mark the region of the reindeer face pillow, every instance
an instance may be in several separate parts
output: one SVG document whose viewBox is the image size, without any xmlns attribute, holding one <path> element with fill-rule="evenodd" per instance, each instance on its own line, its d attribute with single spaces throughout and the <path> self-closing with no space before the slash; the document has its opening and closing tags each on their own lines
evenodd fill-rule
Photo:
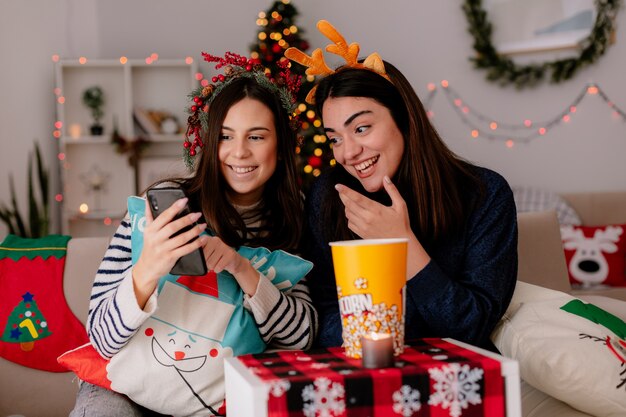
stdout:
<svg viewBox="0 0 626 417">
<path fill-rule="evenodd" d="M 570 280 L 573 286 L 577 286 L 585 288 L 609 286 L 619 286 L 626 287 L 626 225 L 609 225 L 607 226 L 561 226 L 561 233 Z"/>
</svg>

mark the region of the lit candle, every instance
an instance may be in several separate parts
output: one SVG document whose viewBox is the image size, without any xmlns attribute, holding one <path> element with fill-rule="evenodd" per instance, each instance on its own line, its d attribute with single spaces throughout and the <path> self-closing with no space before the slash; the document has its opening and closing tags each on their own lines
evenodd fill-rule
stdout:
<svg viewBox="0 0 626 417">
<path fill-rule="evenodd" d="M 362 364 L 364 368 L 383 368 L 393 366 L 393 339 L 390 334 L 380 333 L 371 333 L 361 337 L 362 355 Z"/>
<path fill-rule="evenodd" d="M 69 127 L 69 131 L 70 137 L 74 138 L 75 139 L 79 138 L 81 135 L 81 126 L 78 124 L 71 124 Z"/>
</svg>

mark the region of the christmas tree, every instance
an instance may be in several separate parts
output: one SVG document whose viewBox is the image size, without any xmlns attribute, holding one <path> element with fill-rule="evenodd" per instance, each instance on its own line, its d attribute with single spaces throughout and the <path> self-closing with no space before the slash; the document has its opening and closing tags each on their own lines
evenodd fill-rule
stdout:
<svg viewBox="0 0 626 417">
<path fill-rule="evenodd" d="M 257 41 L 251 47 L 251 57 L 259 59 L 264 66 L 272 73 L 279 72 L 277 62 L 285 58 L 284 51 L 290 47 L 295 47 L 305 52 L 309 47 L 308 42 L 301 37 L 302 32 L 296 25 L 297 9 L 287 0 L 274 2 L 268 10 L 258 14 L 257 24 L 260 28 L 257 37 Z M 314 106 L 307 104 L 304 99 L 313 85 L 314 77 L 304 75 L 306 68 L 299 64 L 292 62 L 291 70 L 294 74 L 303 75 L 302 84 L 298 97 L 298 109 L 302 126 L 300 133 L 303 142 L 297 148 L 298 156 L 298 168 L 303 188 L 307 189 L 313 179 L 320 174 L 323 168 L 335 163 L 329 141 L 321 129 L 321 121 L 316 112 Z"/>
<path fill-rule="evenodd" d="M 34 295 L 28 292 L 22 295 L 22 299 L 9 315 L 6 327 L 1 340 L 12 343 L 20 343 L 22 350 L 29 351 L 33 349 L 35 341 L 52 335 L 47 326 L 47 322 L 34 300 Z"/>
</svg>

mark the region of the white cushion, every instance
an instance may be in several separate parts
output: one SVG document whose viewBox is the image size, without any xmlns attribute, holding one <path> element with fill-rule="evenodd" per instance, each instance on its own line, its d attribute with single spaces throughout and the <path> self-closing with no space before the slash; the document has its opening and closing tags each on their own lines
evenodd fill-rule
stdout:
<svg viewBox="0 0 626 417">
<path fill-rule="evenodd" d="M 618 299 L 600 295 L 581 295 L 577 297 L 585 302 L 593 304 L 602 309 L 618 317 L 624 321 L 626 321 L 626 302 Z"/>
<path fill-rule="evenodd" d="M 619 346 L 620 337 L 613 330 L 623 335 L 626 324 L 606 327 L 607 322 L 601 317 L 598 324 L 585 316 L 589 314 L 582 311 L 570 312 L 563 310 L 563 306 L 573 301 L 583 310 L 590 307 L 568 294 L 518 282 L 512 304 L 492 336 L 492 340 L 503 355 L 518 360 L 521 378 L 537 389 L 566 403 L 577 409 L 596 416 L 616 417 L 626 415 L 626 396 L 621 382 L 625 377 L 619 373 L 624 370 L 622 362 L 605 341 L 610 337 L 612 348 L 624 357 L 626 350 L 622 352 Z M 616 312 L 624 307 L 612 305 Z"/>
<path fill-rule="evenodd" d="M 515 186 L 512 189 L 515 202 L 518 213 L 533 211 L 539 211 L 556 210 L 559 223 L 565 225 L 581 225 L 581 219 L 575 210 L 559 195 L 551 191 L 533 187 Z"/>
</svg>

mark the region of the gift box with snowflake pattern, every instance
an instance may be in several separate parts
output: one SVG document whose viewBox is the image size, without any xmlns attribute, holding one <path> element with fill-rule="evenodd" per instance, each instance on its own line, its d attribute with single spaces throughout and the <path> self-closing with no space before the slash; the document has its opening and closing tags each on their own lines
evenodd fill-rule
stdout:
<svg viewBox="0 0 626 417">
<path fill-rule="evenodd" d="M 360 360 L 347 357 L 341 348 L 318 349 L 309 351 L 285 351 L 241 356 L 226 360 L 226 408 L 229 417 L 291 417 L 302 416 L 306 417 L 379 416 L 482 417 L 516 417 L 521 415 L 520 385 L 517 361 L 450 339 L 432 339 L 413 340 L 406 346 L 403 354 L 395 358 L 393 367 L 378 369 L 365 369 Z"/>
</svg>

